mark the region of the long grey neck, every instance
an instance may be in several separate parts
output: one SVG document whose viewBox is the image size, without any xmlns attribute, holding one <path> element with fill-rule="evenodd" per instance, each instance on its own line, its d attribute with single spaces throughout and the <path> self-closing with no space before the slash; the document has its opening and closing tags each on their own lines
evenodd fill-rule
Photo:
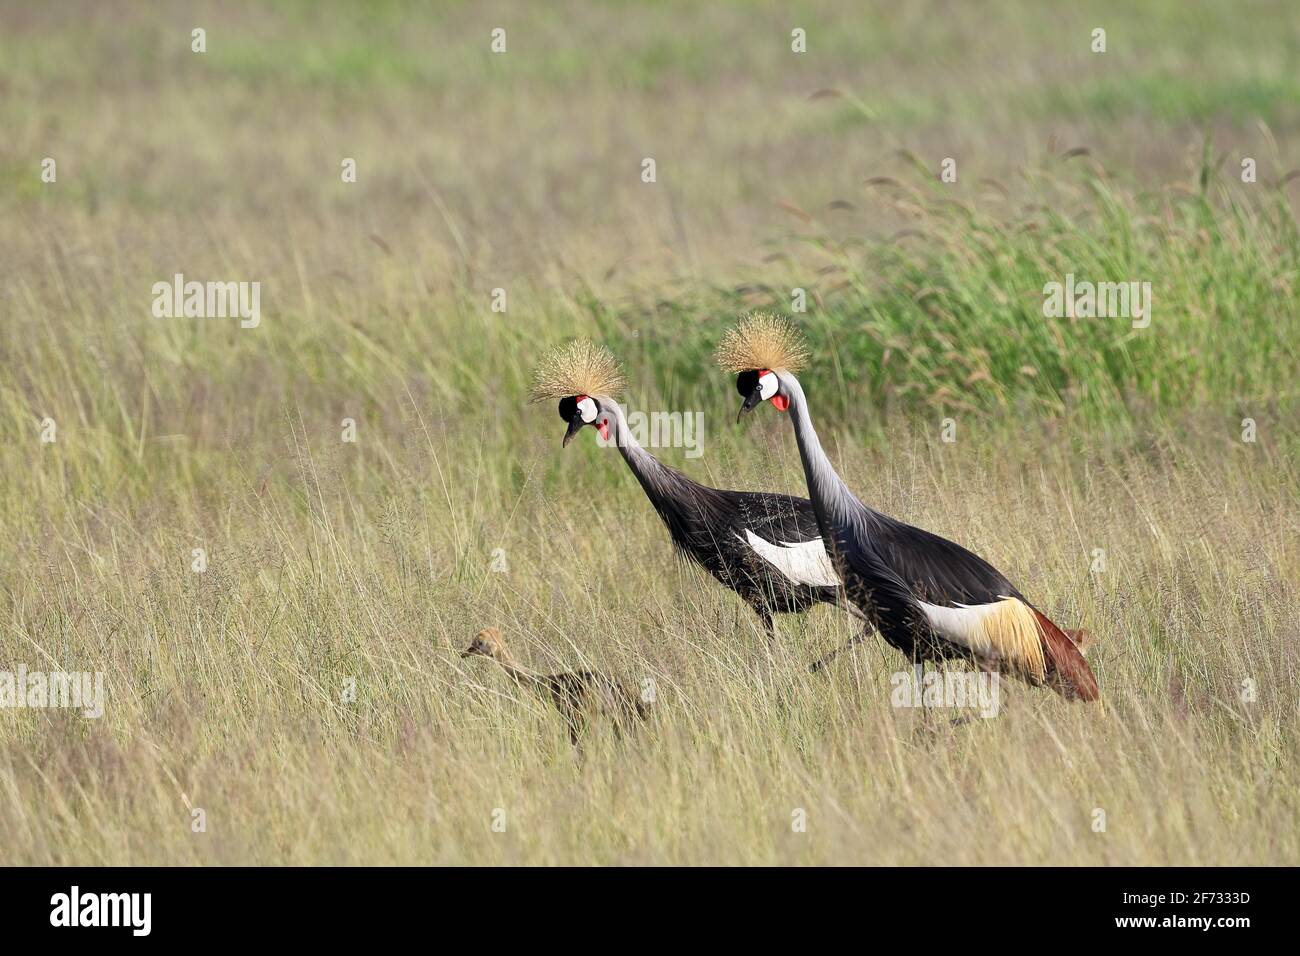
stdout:
<svg viewBox="0 0 1300 956">
<path fill-rule="evenodd" d="M 629 428 L 623 410 L 619 404 L 611 399 L 601 398 L 601 407 L 611 413 L 609 418 L 610 440 L 615 443 L 628 466 L 653 502 L 668 495 L 675 480 L 681 477 L 659 461 L 638 443 Z"/>
<path fill-rule="evenodd" d="M 834 469 L 819 440 L 808 411 L 806 397 L 799 382 L 791 373 L 784 372 L 780 374 L 790 400 L 789 409 L 803 466 L 810 499 L 816 513 L 823 539 L 829 541 L 835 539 L 834 529 L 845 525 L 854 514 L 866 511 L 865 507 L 851 492 Z"/>
</svg>

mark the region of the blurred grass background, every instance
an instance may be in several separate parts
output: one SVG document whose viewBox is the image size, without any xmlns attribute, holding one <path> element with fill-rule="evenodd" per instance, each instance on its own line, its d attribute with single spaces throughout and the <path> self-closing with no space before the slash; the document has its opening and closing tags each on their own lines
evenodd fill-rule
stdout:
<svg viewBox="0 0 1300 956">
<path fill-rule="evenodd" d="M 0 711 L 0 843 L 9 862 L 1296 862 L 1297 499 L 1299 20 L 1285 3 L 753 4 L 104 4 L 0 5 L 0 618 L 0 665 L 107 671 L 110 703 L 100 723 L 33 711 Z M 776 415 L 734 429 L 734 388 L 708 361 L 719 332 L 740 310 L 789 307 L 791 288 L 806 288 L 815 362 L 805 379 L 850 483 L 880 508 L 953 537 L 995 561 L 1046 607 L 1099 633 L 1097 667 L 1112 705 L 1102 716 L 1020 694 L 1002 719 L 926 748 L 886 700 L 894 658 L 874 646 L 822 684 L 800 677 L 800 663 L 848 631 L 830 610 L 787 621 L 769 649 L 733 597 L 674 563 L 665 535 L 621 463 L 580 441 L 561 455 L 555 411 L 522 405 L 540 347 L 580 334 L 608 343 L 628 363 L 633 407 L 705 411 L 705 457 L 662 456 L 714 485 L 803 491 L 792 441 Z M 657 678 L 666 689 L 663 722 L 638 751 L 600 749 L 575 768 L 550 720 L 488 669 L 462 666 L 452 653 L 495 621 L 536 665 L 585 662 Z M 151 286 L 180 271 L 189 279 L 262 282 L 262 321 L 153 319 Z M 1115 319 L 1044 319 L 1042 288 L 1072 271 L 1080 280 L 1152 282 L 1152 326 Z M 788 833 L 792 800 L 821 807 L 805 840 Z M 497 805 L 529 822 L 504 841 L 485 828 Z M 1111 838 L 1089 832 L 1095 806 L 1121 810 Z M 209 809 L 211 833 L 190 832 L 189 803 Z M 958 182 L 936 181 L 943 158 L 957 159 Z M 1262 689 L 1253 708 L 1238 700 L 1247 677 Z M 337 691 L 350 675 L 362 692 L 345 707 Z M 209 571 L 189 571 L 193 547 L 209 551 Z M 1241 158 L 1257 160 L 1258 182 L 1240 182 Z M 792 28 L 807 30 L 808 53 L 790 52 Z M 358 443 L 340 442 L 342 418 L 357 420 Z M 57 160 L 58 183 L 41 183 L 42 158 Z M 508 30 L 504 56 L 488 50 L 496 26 Z M 958 442 L 939 442 L 942 418 L 956 420 Z M 358 182 L 340 182 L 343 158 L 357 159 Z M 190 52 L 192 28 L 206 29 L 207 53 Z M 1094 27 L 1107 30 L 1107 53 L 1089 51 Z M 656 159 L 657 183 L 640 181 L 642 158 Z M 492 289 L 507 290 L 507 313 L 490 311 Z M 39 443 L 44 418 L 57 422 L 57 443 Z M 511 570 L 489 571 L 499 547 Z"/>
</svg>

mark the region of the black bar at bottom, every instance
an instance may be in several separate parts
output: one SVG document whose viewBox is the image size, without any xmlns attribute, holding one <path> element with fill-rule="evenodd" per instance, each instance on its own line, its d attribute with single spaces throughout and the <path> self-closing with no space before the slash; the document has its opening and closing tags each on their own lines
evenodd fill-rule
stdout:
<svg viewBox="0 0 1300 956">
<path fill-rule="evenodd" d="M 282 869 L 220 868 L 196 869 L 10 869 L 0 870 L 0 920 L 7 944 L 36 936 L 84 943 L 112 938 L 215 943 L 279 940 L 337 946 L 427 931 L 451 941 L 465 931 L 490 933 L 496 945 L 513 935 L 539 945 L 561 933 L 570 945 L 600 945 L 624 938 L 668 945 L 716 936 L 733 944 L 744 938 L 766 939 L 772 931 L 853 933 L 859 939 L 921 936 L 928 943 L 998 937 L 1008 932 L 1075 941 L 1100 937 L 1186 940 L 1190 935 L 1227 945 L 1258 929 L 1280 931 L 1288 924 L 1281 911 L 1295 873 L 1282 869 L 884 869 L 766 870 L 568 869 L 564 870 Z"/>
</svg>

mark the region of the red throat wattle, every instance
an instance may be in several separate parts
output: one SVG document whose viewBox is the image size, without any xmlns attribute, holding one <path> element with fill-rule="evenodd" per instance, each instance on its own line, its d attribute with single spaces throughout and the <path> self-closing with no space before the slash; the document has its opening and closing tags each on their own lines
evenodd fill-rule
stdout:
<svg viewBox="0 0 1300 956">
<path fill-rule="evenodd" d="M 609 440 L 609 430 L 608 419 L 602 419 L 596 426 L 598 432 L 602 440 Z"/>
<path fill-rule="evenodd" d="M 785 395 L 778 393 L 771 398 L 771 403 L 778 411 L 785 412 L 789 406 L 789 400 Z"/>
</svg>

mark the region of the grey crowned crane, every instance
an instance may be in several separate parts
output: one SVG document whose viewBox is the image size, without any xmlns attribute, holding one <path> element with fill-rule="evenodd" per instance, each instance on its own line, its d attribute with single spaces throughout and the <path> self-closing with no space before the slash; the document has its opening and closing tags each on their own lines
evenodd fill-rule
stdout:
<svg viewBox="0 0 1300 956">
<path fill-rule="evenodd" d="M 975 554 L 939 536 L 904 523 L 864 505 L 841 480 L 822 447 L 812 423 L 805 394 L 794 373 L 808 359 L 800 334 L 786 320 L 760 313 L 745 318 L 722 338 L 716 357 L 723 370 L 737 375 L 737 390 L 745 397 L 737 419 L 765 401 L 790 415 L 817 524 L 850 600 L 869 615 L 887 643 L 899 649 L 922 670 L 926 661 L 960 658 L 1056 691 L 1067 699 L 1098 700 L 1097 680 L 1072 637 L 1031 604 L 1003 574 Z"/>
<path fill-rule="evenodd" d="M 564 448 L 585 426 L 595 429 L 604 440 L 615 445 L 668 530 L 675 548 L 741 597 L 759 617 L 770 638 L 775 632 L 773 617 L 777 614 L 803 611 L 820 602 L 842 604 L 840 584 L 821 541 L 817 520 L 807 499 L 772 493 L 718 490 L 698 483 L 657 460 L 637 442 L 615 397 L 625 386 L 620 366 L 607 350 L 582 339 L 552 350 L 539 365 L 534 380 L 531 402 L 559 399 L 559 415 L 568 425 L 562 444 Z M 851 607 L 847 610 L 865 620 L 860 611 Z"/>
</svg>

